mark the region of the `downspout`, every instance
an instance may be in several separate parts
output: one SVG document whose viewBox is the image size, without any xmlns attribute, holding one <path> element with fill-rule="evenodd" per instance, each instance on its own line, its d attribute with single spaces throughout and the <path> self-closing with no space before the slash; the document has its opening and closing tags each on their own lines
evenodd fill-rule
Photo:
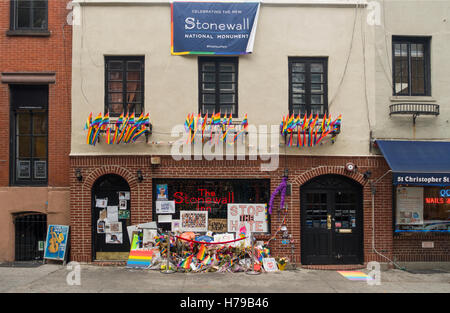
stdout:
<svg viewBox="0 0 450 313">
<path fill-rule="evenodd" d="M 376 250 L 375 245 L 375 209 L 374 207 L 375 203 L 375 199 L 376 189 L 375 185 L 389 173 L 393 171 L 392 170 L 388 170 L 388 171 L 375 181 L 370 182 L 371 187 L 371 191 L 372 211 L 372 251 L 376 253 L 378 255 L 384 258 L 394 265 L 397 268 L 401 270 L 405 270 L 407 269 L 403 268 L 387 257 Z"/>
</svg>

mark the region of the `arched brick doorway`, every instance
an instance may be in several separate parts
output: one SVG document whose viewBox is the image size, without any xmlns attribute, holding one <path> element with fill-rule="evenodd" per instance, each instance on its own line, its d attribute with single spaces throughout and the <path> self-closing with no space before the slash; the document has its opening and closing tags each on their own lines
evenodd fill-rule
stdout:
<svg viewBox="0 0 450 313">
<path fill-rule="evenodd" d="M 316 264 L 362 264 L 364 260 L 363 235 L 363 186 L 344 175 L 319 175 L 300 187 L 301 218 L 301 261 L 303 265 Z"/>
<path fill-rule="evenodd" d="M 107 174 L 98 178 L 93 185 L 92 190 L 92 202 L 91 206 L 92 220 L 92 242 L 93 260 L 122 260 L 127 259 L 130 248 L 130 244 L 126 226 L 131 226 L 131 216 L 130 203 L 131 199 L 130 186 L 124 178 L 115 174 Z M 106 200 L 106 207 L 101 204 L 102 200 Z M 120 210 L 123 205 L 125 205 L 126 210 Z M 115 210 L 107 207 L 117 207 Z M 110 214 L 117 211 L 117 214 Z"/>
</svg>

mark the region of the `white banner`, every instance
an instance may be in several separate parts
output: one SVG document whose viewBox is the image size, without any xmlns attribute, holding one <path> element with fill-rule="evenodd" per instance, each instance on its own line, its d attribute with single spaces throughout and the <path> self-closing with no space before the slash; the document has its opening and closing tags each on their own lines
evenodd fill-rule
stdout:
<svg viewBox="0 0 450 313">
<path fill-rule="evenodd" d="M 267 213 L 267 204 L 228 204 L 228 232 L 232 232 L 234 233 L 239 232 L 241 227 L 245 225 L 247 232 L 258 233 L 264 233 L 268 232 Z"/>
</svg>

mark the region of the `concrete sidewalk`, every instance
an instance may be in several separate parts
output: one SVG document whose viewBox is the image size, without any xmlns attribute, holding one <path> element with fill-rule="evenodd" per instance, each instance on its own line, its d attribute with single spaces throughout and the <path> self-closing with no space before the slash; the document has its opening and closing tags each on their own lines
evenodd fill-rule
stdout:
<svg viewBox="0 0 450 313">
<path fill-rule="evenodd" d="M 80 285 L 71 286 L 67 284 L 66 277 L 71 271 L 62 265 L 47 264 L 32 268 L 14 267 L 0 267 L 0 292 L 39 293 L 43 292 L 68 293 L 116 293 L 121 292 L 134 293 L 138 292 L 159 293 L 246 293 L 250 292 L 259 293 L 417 293 L 450 293 L 450 277 L 449 264 L 445 263 L 441 266 L 429 268 L 417 265 L 411 272 L 395 269 L 381 272 L 381 284 L 377 286 L 370 286 L 364 281 L 351 281 L 344 277 L 336 271 L 311 270 L 301 269 L 256 275 L 248 275 L 244 273 L 186 273 L 163 274 L 158 271 L 130 269 L 123 267 L 105 267 L 83 264 L 81 266 Z M 367 273 L 368 269 L 361 271 Z"/>
</svg>

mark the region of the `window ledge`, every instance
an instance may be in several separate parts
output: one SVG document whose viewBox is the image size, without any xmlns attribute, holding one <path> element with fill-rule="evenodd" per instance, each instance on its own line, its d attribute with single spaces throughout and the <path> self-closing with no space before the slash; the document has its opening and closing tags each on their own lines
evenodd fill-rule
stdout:
<svg viewBox="0 0 450 313">
<path fill-rule="evenodd" d="M 430 96 L 391 96 L 390 99 L 390 101 L 394 103 L 397 102 L 419 102 L 424 103 L 422 102 L 430 103 L 437 102 L 437 100 Z"/>
<path fill-rule="evenodd" d="M 22 36 L 41 37 L 49 37 L 51 34 L 51 32 L 47 30 L 10 30 L 6 31 L 6 33 L 7 36 Z"/>
</svg>

